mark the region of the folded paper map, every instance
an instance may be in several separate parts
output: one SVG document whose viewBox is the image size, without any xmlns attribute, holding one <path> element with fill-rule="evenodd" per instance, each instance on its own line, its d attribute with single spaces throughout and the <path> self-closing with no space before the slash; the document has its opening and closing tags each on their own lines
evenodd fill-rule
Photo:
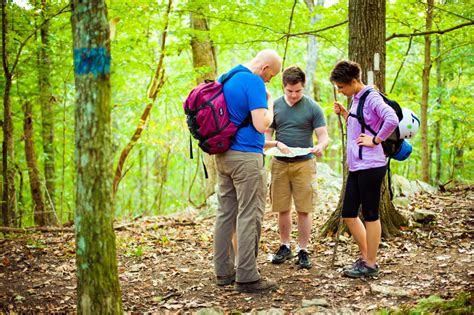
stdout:
<svg viewBox="0 0 474 315">
<path fill-rule="evenodd" d="M 310 152 L 311 148 L 290 147 L 289 148 L 290 152 L 287 154 L 285 154 L 275 147 L 272 147 L 264 152 L 265 155 L 273 156 L 278 157 L 293 157 L 306 155 L 312 153 Z"/>
</svg>

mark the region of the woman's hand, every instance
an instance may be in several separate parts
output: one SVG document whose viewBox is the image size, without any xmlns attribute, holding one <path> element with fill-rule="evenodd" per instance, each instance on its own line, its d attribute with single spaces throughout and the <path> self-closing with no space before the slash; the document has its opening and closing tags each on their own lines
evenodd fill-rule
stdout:
<svg viewBox="0 0 474 315">
<path fill-rule="evenodd" d="M 333 105 L 334 112 L 338 115 L 339 115 L 343 116 L 346 121 L 349 114 L 345 107 L 340 103 L 336 101 L 334 101 L 334 107 Z"/>
<path fill-rule="evenodd" d="M 356 140 L 356 143 L 360 146 L 362 146 L 371 147 L 371 148 L 376 146 L 373 142 L 373 136 L 367 135 L 363 133 L 362 132 Z"/>
</svg>

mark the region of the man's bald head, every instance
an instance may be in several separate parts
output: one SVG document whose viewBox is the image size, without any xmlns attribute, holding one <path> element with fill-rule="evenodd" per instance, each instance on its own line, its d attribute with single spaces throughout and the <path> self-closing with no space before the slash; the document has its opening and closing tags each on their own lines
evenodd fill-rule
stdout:
<svg viewBox="0 0 474 315">
<path fill-rule="evenodd" d="M 253 60 L 246 65 L 251 69 L 253 73 L 259 75 L 266 82 L 270 82 L 271 78 L 278 74 L 281 70 L 282 59 L 275 50 L 270 49 L 266 49 L 257 53 L 257 54 Z"/>
<path fill-rule="evenodd" d="M 255 60 L 260 63 L 272 65 L 279 69 L 280 71 L 281 67 L 282 59 L 275 50 L 270 49 L 266 49 L 261 51 L 256 55 Z"/>
</svg>

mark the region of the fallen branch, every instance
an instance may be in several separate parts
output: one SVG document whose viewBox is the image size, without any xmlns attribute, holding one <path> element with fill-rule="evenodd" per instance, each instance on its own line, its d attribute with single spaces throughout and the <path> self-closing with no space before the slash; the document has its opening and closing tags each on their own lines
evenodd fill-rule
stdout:
<svg viewBox="0 0 474 315">
<path fill-rule="evenodd" d="M 193 226 L 198 224 L 192 221 L 172 221 L 166 222 L 160 221 L 162 222 L 150 222 L 150 224 L 146 225 L 142 224 L 145 222 L 131 222 L 123 223 L 115 227 L 114 228 L 114 229 L 119 231 L 124 230 L 126 230 L 131 227 L 141 227 L 145 229 L 154 228 L 172 227 L 175 226 Z"/>
<path fill-rule="evenodd" d="M 51 233 L 62 232 L 73 233 L 75 230 L 74 226 L 68 227 L 58 227 L 40 226 L 35 227 L 22 228 L 4 227 L 0 227 L 0 232 L 7 233 L 23 233 L 46 232 Z M 149 227 L 157 228 L 161 228 L 169 226 L 193 226 L 198 223 L 191 221 L 171 221 L 167 222 L 161 221 L 162 222 L 151 223 Z M 143 226 L 143 222 L 128 222 L 120 224 L 114 227 L 114 230 L 120 231 L 125 230 L 130 227 Z"/>
<path fill-rule="evenodd" d="M 0 232 L 9 233 L 21 233 L 42 232 L 66 232 L 70 233 L 74 232 L 74 227 L 47 227 L 41 226 L 43 227 L 34 227 L 22 228 L 4 227 L 0 227 Z"/>
</svg>

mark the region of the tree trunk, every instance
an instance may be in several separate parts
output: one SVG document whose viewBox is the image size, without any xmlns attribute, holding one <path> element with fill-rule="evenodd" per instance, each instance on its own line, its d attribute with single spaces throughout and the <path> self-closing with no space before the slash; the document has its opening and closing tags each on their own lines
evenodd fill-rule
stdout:
<svg viewBox="0 0 474 315">
<path fill-rule="evenodd" d="M 18 166 L 17 169 L 20 181 L 19 180 L 18 199 L 18 204 L 19 206 L 17 210 L 16 222 L 16 226 L 18 227 L 22 227 L 22 219 L 24 215 L 24 211 L 25 205 L 23 195 L 23 176 L 22 171 Z"/>
<path fill-rule="evenodd" d="M 349 59 L 358 62 L 362 68 L 362 81 L 369 85 L 375 85 L 381 92 L 385 92 L 385 61 L 386 57 L 385 38 L 386 28 L 385 24 L 386 6 L 385 1 L 375 0 L 349 0 Z M 374 63 L 378 59 L 378 64 Z"/>
<path fill-rule="evenodd" d="M 46 199 L 52 201 L 47 203 L 47 210 L 52 213 L 55 207 L 55 184 L 56 180 L 55 167 L 54 124 L 54 108 L 55 102 L 52 93 L 52 89 L 50 80 L 51 70 L 50 50 L 48 38 L 49 34 L 49 22 L 44 22 L 40 30 L 41 36 L 41 43 L 39 52 L 38 67 L 39 73 L 38 78 L 39 82 L 39 102 L 41 106 L 42 122 L 43 153 L 44 155 L 44 173 L 46 184 L 47 194 L 49 194 Z M 43 21 L 47 15 L 49 6 L 47 0 L 41 0 L 41 16 Z M 56 223 L 55 216 L 52 216 L 53 221 L 46 222 L 46 224 L 51 224 Z"/>
<path fill-rule="evenodd" d="M 35 224 L 39 226 L 45 226 L 49 222 L 45 207 L 42 189 L 41 188 L 41 181 L 37 163 L 36 153 L 35 153 L 33 137 L 34 137 L 32 115 L 32 106 L 30 102 L 26 102 L 24 105 L 24 127 L 25 149 L 25 154 L 27 162 L 31 193 L 33 201 L 34 217 Z"/>
<path fill-rule="evenodd" d="M 2 224 L 5 226 L 13 226 L 15 221 L 16 211 L 15 173 L 15 170 L 13 166 L 14 160 L 14 152 L 13 129 L 10 95 L 12 84 L 12 73 L 9 68 L 8 61 L 8 28 L 7 1 L 2 0 L 2 60 L 5 82 L 5 88 L 3 96 L 4 111 L 3 124 L 2 162 L 3 180 L 2 213 Z"/>
<path fill-rule="evenodd" d="M 385 15 L 386 5 L 385 1 L 373 0 L 349 0 L 349 59 L 359 63 L 362 69 L 362 81 L 367 84 L 377 86 L 380 91 L 384 92 L 385 88 Z M 380 214 L 380 218 L 382 226 L 382 236 L 387 238 L 391 236 L 399 233 L 399 227 L 406 224 L 406 220 L 395 208 L 390 199 L 390 195 L 388 187 L 388 181 L 386 177 L 381 188 Z M 341 193 L 337 209 L 326 223 L 322 231 L 323 235 L 334 233 L 337 230 L 342 206 L 343 193 Z M 343 186 L 345 187 L 346 177 L 345 171 Z M 347 170 L 347 164 L 344 169 Z"/>
<path fill-rule="evenodd" d="M 316 75 L 316 71 L 317 61 L 319 53 L 319 46 L 317 37 L 313 35 L 308 35 L 308 50 L 306 64 L 306 75 L 305 94 L 310 97 L 317 99 L 315 87 L 316 81 L 315 79 Z M 322 19 L 322 14 L 314 14 L 315 9 L 314 0 L 304 0 L 311 15 L 310 25 L 311 29 L 315 27 L 316 23 Z M 324 7 L 324 0 L 317 0 L 317 7 Z"/>
<path fill-rule="evenodd" d="M 460 171 L 464 169 L 464 160 L 463 162 L 464 148 L 462 147 L 457 147 L 456 146 L 455 151 L 454 169 L 457 170 L 458 170 L 459 174 L 463 175 L 462 174 L 462 171 Z"/>
<path fill-rule="evenodd" d="M 435 182 L 440 185 L 441 175 L 441 164 L 442 166 L 441 160 L 442 156 L 441 145 L 441 123 L 439 118 L 434 124 L 435 138 L 435 143 L 436 163 Z M 438 94 L 437 102 L 436 106 L 438 111 L 441 110 L 442 98 L 442 89 L 443 87 L 441 75 L 441 45 L 440 36 L 436 36 L 436 52 L 437 56 L 436 61 L 437 68 L 436 69 L 437 82 Z"/>
<path fill-rule="evenodd" d="M 140 179 L 138 183 L 140 196 L 139 205 L 140 212 L 144 215 L 148 215 L 145 210 L 146 208 L 147 202 L 147 198 L 148 176 L 148 171 L 146 167 L 144 167 L 145 161 L 148 158 L 146 148 L 141 148 L 138 152 L 139 164 L 139 171 Z"/>
<path fill-rule="evenodd" d="M 74 62 L 76 93 L 75 126 L 76 204 L 75 226 L 77 282 L 77 314 L 122 314 L 123 310 L 118 275 L 115 239 L 113 224 L 114 217 L 112 191 L 113 165 L 112 153 L 111 124 L 110 53 L 109 27 L 105 2 L 101 0 L 87 1 L 73 0 L 71 5 L 74 54 Z"/>
<path fill-rule="evenodd" d="M 162 207 L 163 196 L 164 188 L 168 178 L 168 169 L 170 158 L 171 152 L 171 148 L 169 146 L 165 147 L 166 151 L 164 154 L 159 154 L 154 161 L 154 175 L 156 179 L 157 190 L 152 203 L 150 209 L 156 208 L 156 214 L 161 215 L 163 214 Z"/>
<path fill-rule="evenodd" d="M 208 35 L 209 28 L 206 19 L 199 14 L 191 13 L 191 27 L 195 33 L 192 37 L 191 41 L 193 60 L 193 64 L 195 71 L 200 74 L 197 79 L 198 84 L 207 79 L 215 80 L 217 76 L 217 64 L 214 47 L 210 41 Z M 208 174 L 208 179 L 205 185 L 205 197 L 206 199 L 215 192 L 215 186 L 217 182 L 217 174 L 215 161 L 214 157 L 204 152 L 203 153 L 204 161 Z"/>
<path fill-rule="evenodd" d="M 431 60 L 431 40 L 430 33 L 424 36 L 425 40 L 424 51 L 424 64 L 422 78 L 422 89 L 421 112 L 421 142 L 422 148 L 421 152 L 422 160 L 422 181 L 429 183 L 430 179 L 429 147 L 428 146 L 428 109 L 429 87 L 429 82 L 430 70 L 432 65 Z M 426 32 L 430 32 L 432 27 L 433 11 L 434 0 L 427 0 L 426 19 Z"/>
</svg>

